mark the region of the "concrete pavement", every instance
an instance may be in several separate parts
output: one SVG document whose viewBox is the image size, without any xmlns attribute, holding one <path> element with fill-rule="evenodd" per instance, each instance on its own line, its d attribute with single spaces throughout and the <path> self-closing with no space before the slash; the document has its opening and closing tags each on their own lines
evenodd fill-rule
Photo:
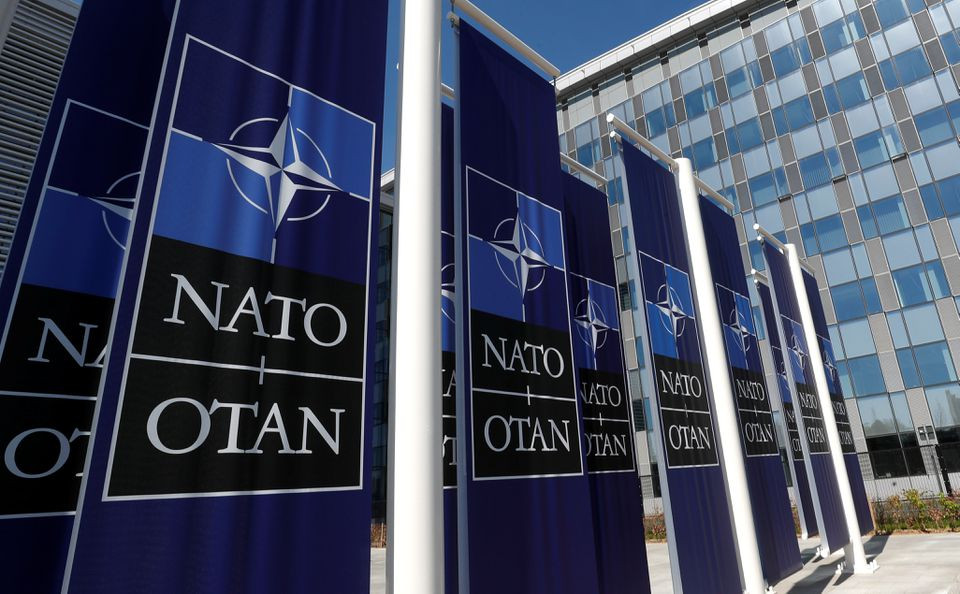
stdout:
<svg viewBox="0 0 960 594">
<path fill-rule="evenodd" d="M 801 540 L 799 544 L 804 565 L 800 571 L 774 585 L 774 590 L 781 594 L 818 594 L 824 592 L 841 592 L 870 594 L 903 593 L 931 594 L 935 593 L 960 594 L 960 533 L 947 534 L 935 534 L 876 536 L 863 539 L 868 559 L 876 559 L 881 567 L 876 573 L 868 575 L 839 575 L 834 572 L 843 555 L 837 554 L 824 561 L 812 561 L 818 540 Z M 652 591 L 658 594 L 672 592 L 670 568 L 666 544 L 656 543 L 647 545 Z M 371 563 L 371 593 L 378 594 L 385 593 L 385 549 L 373 549 Z"/>
</svg>

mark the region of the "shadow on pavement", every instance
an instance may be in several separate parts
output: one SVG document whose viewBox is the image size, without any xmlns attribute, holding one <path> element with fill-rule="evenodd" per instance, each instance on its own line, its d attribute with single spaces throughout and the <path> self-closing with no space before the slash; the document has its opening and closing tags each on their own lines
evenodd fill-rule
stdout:
<svg viewBox="0 0 960 594">
<path fill-rule="evenodd" d="M 854 574 L 836 574 L 837 566 L 843 560 L 843 556 L 836 556 L 827 561 L 816 559 L 816 546 L 811 546 L 801 549 L 801 558 L 804 565 L 812 564 L 817 567 L 813 572 L 783 591 L 800 594 L 818 594 L 824 592 L 828 587 L 841 585 L 851 578 Z M 879 556 L 883 551 L 889 539 L 889 535 L 874 535 L 864 542 L 864 547 L 867 559 L 871 561 Z"/>
</svg>

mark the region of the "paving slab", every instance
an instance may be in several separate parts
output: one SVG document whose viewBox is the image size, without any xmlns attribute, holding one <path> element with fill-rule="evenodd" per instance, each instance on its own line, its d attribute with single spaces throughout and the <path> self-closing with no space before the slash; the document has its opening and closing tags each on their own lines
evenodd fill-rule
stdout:
<svg viewBox="0 0 960 594">
<path fill-rule="evenodd" d="M 960 533 L 944 534 L 919 534 L 864 537 L 864 546 L 868 559 L 876 559 L 880 569 L 872 574 L 838 574 L 835 570 L 844 557 L 840 552 L 824 560 L 815 560 L 815 551 L 819 541 L 815 539 L 800 540 L 799 544 L 804 565 L 800 571 L 774 585 L 774 590 L 781 594 L 817 594 L 825 592 L 876 594 L 912 593 L 923 594 L 960 594 Z M 673 592 L 667 546 L 664 542 L 647 544 L 652 593 L 665 594 Z M 371 557 L 371 593 L 378 594 L 385 593 L 385 549 L 373 549 Z"/>
</svg>

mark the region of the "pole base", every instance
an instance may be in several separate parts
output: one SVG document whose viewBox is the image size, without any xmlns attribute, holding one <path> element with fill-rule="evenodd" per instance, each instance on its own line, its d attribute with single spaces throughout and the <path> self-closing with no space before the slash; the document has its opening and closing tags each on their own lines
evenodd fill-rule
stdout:
<svg viewBox="0 0 960 594">
<path fill-rule="evenodd" d="M 836 574 L 850 574 L 865 575 L 874 573 L 880 568 L 876 560 L 871 560 L 873 561 L 858 565 L 851 565 L 844 561 L 840 562 L 837 566 Z"/>
</svg>

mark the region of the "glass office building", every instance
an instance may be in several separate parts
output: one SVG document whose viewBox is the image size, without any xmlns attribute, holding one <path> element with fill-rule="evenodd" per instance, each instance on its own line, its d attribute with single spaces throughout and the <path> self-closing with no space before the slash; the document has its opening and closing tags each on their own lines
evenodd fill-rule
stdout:
<svg viewBox="0 0 960 594">
<path fill-rule="evenodd" d="M 642 396 L 648 417 L 650 390 L 636 285 L 630 271 L 633 232 L 625 212 L 616 147 L 608 138 L 605 113 L 614 113 L 670 155 L 691 158 L 698 176 L 734 202 L 745 271 L 765 267 L 752 227 L 756 221 L 783 241 L 797 244 L 817 273 L 869 495 L 885 496 L 909 487 L 939 491 L 942 467 L 960 473 L 960 255 L 960 91 L 960 0 L 836 0 L 772 2 L 713 0 L 581 66 L 557 79 L 561 150 L 607 177 L 611 228 L 617 259 L 624 333 L 634 399 Z M 642 452 L 646 494 L 655 495 L 650 453 Z"/>
</svg>

